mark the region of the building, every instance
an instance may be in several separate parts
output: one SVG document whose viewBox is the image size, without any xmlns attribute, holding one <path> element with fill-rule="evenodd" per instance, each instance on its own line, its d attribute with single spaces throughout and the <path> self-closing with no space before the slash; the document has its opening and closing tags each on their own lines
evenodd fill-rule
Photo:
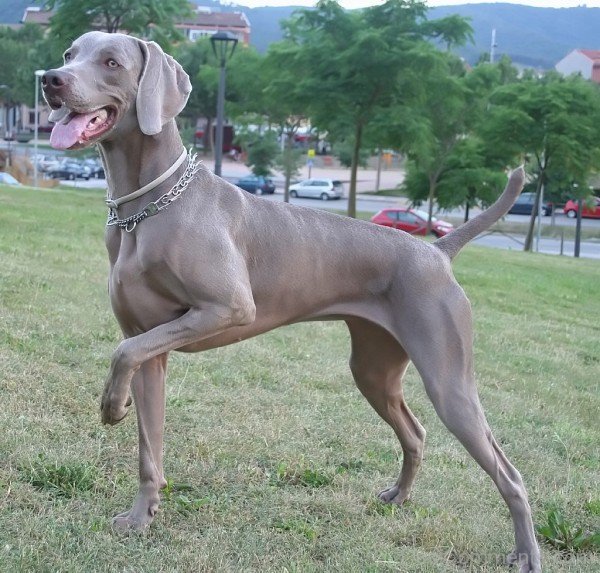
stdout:
<svg viewBox="0 0 600 573">
<path fill-rule="evenodd" d="M 51 16 L 53 15 L 53 11 L 46 10 L 42 7 L 38 6 L 31 7 L 27 7 L 25 10 L 22 20 L 21 20 L 23 24 L 28 23 L 40 25 L 44 27 L 49 26 Z"/>
<path fill-rule="evenodd" d="M 218 32 L 229 32 L 234 34 L 242 44 L 249 45 L 250 41 L 251 26 L 245 14 L 241 12 L 216 12 L 208 8 L 197 6 L 193 6 L 193 11 L 191 16 L 183 21 L 176 24 L 176 28 L 180 30 L 187 39 L 195 41 L 203 37 L 209 37 Z"/>
<path fill-rule="evenodd" d="M 187 39 L 194 41 L 202 37 L 208 37 L 218 32 L 232 32 L 242 44 L 249 45 L 250 41 L 251 25 L 244 12 L 223 12 L 215 11 L 210 8 L 198 6 L 191 4 L 191 15 L 181 22 L 177 22 L 175 26 Z M 53 13 L 41 7 L 26 7 L 21 23 L 31 23 L 40 25 L 45 27 L 49 26 Z"/>
<path fill-rule="evenodd" d="M 555 69 L 561 74 L 566 76 L 574 74 L 579 74 L 584 78 L 600 84 L 600 50 L 590 50 L 576 49 L 571 52 L 555 65 Z"/>
</svg>

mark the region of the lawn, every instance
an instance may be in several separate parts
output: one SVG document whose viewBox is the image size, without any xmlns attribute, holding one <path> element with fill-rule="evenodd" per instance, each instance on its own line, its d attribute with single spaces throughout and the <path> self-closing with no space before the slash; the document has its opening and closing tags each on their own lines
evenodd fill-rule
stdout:
<svg viewBox="0 0 600 573">
<path fill-rule="evenodd" d="M 114 428 L 99 423 L 99 399 L 112 352 L 121 338 L 106 293 L 108 264 L 102 238 L 105 219 L 101 192 L 36 190 L 0 188 L 0 525 L 0 570 L 56 572 L 111 571 L 142 572 L 245 571 L 309 572 L 506 572 L 502 559 L 512 547 L 512 528 L 507 509 L 491 481 L 440 424 L 413 368 L 406 378 L 407 401 L 428 431 L 424 463 L 409 503 L 401 508 L 381 505 L 374 495 L 396 478 L 401 450 L 390 429 L 373 412 L 354 386 L 348 369 L 349 339 L 343 323 L 309 323 L 288 327 L 236 345 L 197 355 L 171 355 L 168 383 L 165 472 L 170 481 L 160 511 L 151 529 L 143 535 L 118 536 L 110 528 L 111 515 L 128 508 L 136 489 L 137 439 L 134 414 Z M 558 510 L 570 524 L 591 532 L 600 529 L 600 311 L 599 262 L 469 247 L 455 261 L 455 272 L 474 306 L 476 371 L 482 400 L 495 435 L 527 483 L 536 524 L 546 523 L 549 511 Z M 542 547 L 545 572 L 600 572 L 600 553 L 589 550 L 567 558 L 546 544 Z"/>
</svg>

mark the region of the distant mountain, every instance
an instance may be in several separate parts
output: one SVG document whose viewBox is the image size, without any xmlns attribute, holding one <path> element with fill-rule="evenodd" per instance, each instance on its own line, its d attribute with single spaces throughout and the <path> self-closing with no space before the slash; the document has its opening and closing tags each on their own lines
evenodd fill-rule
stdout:
<svg viewBox="0 0 600 573">
<path fill-rule="evenodd" d="M 573 49 L 600 49 L 600 8 L 575 7 L 571 8 L 539 8 L 504 3 L 500 4 L 475 4 L 432 8 L 429 13 L 431 20 L 454 14 L 470 18 L 474 33 L 474 45 L 466 46 L 459 51 L 471 63 L 476 62 L 480 54 L 490 51 L 492 30 L 496 28 L 496 55 L 507 54 L 515 63 L 547 69 L 552 67 Z"/>
<path fill-rule="evenodd" d="M 484 3 L 430 8 L 428 15 L 430 19 L 438 19 L 454 13 L 469 18 L 474 31 L 474 43 L 459 49 L 459 54 L 472 64 L 476 62 L 481 54 L 490 52 L 492 31 L 496 28 L 496 57 L 506 54 L 517 64 L 549 69 L 572 50 L 577 48 L 600 49 L 600 8 L 577 7 L 573 8 L 540 8 L 504 3 Z M 282 36 L 280 25 L 281 20 L 288 18 L 296 7 L 278 7 L 248 8 L 241 6 L 230 6 L 222 8 L 244 11 L 252 26 L 251 43 L 260 51 L 265 51 L 270 43 L 280 40 Z"/>
<path fill-rule="evenodd" d="M 265 52 L 270 44 L 282 39 L 282 32 L 280 24 L 284 20 L 289 19 L 293 12 L 301 7 L 288 6 L 284 7 L 264 7 L 251 9 L 249 8 L 239 7 L 235 8 L 242 11 L 246 14 L 251 24 L 251 43 L 259 52 Z"/>
<path fill-rule="evenodd" d="M 0 24 L 8 24 L 19 23 L 21 20 L 27 6 L 38 6 L 41 4 L 31 0 L 0 0 Z"/>
<path fill-rule="evenodd" d="M 573 49 L 600 49 L 600 8 L 588 8 L 584 6 L 573 8 L 540 8 L 504 3 L 497 4 L 484 3 L 430 8 L 429 19 L 441 18 L 451 14 L 457 14 L 469 18 L 474 31 L 474 44 L 461 48 L 458 53 L 471 63 L 475 63 L 481 54 L 490 51 L 492 30 L 496 29 L 497 57 L 506 54 L 517 64 L 548 69 Z M 298 6 L 250 8 L 234 4 L 222 5 L 214 0 L 195 0 L 196 4 L 223 11 L 243 11 L 252 25 L 251 43 L 263 53 L 269 44 L 282 39 L 281 21 L 287 19 Z M 27 6 L 43 4 L 40 0 L 0 0 L 0 23 L 14 23 L 19 22 Z"/>
</svg>

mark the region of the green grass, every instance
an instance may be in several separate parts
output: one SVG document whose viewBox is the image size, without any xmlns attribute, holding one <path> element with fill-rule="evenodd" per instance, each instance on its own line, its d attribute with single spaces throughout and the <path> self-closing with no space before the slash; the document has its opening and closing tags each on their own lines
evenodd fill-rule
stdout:
<svg viewBox="0 0 600 573">
<path fill-rule="evenodd" d="M 165 468 L 169 481 L 160 513 L 147 534 L 122 537 L 111 532 L 110 516 L 129 507 L 136 489 L 137 449 L 135 415 L 112 429 L 99 424 L 99 401 L 111 354 L 120 337 L 106 294 L 108 264 L 103 244 L 104 211 L 101 192 L 0 189 L 0 570 L 4 572 L 161 571 L 432 572 L 506 572 L 502 558 L 512 547 L 512 528 L 507 510 L 490 480 L 440 424 L 412 367 L 406 378 L 407 401 L 428 431 L 425 459 L 410 502 L 401 509 L 380 504 L 374 494 L 396 478 L 401 451 L 391 431 L 373 412 L 355 388 L 348 370 L 349 339 L 342 323 L 309 323 L 288 327 L 236 345 L 197 355 L 172 355 L 168 379 Z M 480 394 L 495 436 L 524 476 L 537 525 L 547 524 L 549 512 L 557 510 L 574 529 L 593 533 L 600 528 L 599 262 L 470 247 L 455 262 L 455 273 L 472 300 L 475 320 L 475 357 Z M 600 554 L 583 550 L 568 558 L 546 543 L 542 548 L 545 572 L 600 572 Z"/>
</svg>

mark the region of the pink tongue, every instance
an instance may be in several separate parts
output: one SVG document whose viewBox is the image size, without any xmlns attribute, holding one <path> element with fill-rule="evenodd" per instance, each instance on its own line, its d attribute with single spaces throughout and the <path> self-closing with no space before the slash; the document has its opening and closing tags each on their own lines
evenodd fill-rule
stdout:
<svg viewBox="0 0 600 573">
<path fill-rule="evenodd" d="M 57 123 L 53 128 L 50 139 L 50 143 L 53 148 L 62 150 L 70 148 L 81 140 L 89 122 L 97 115 L 97 111 L 86 114 L 80 114 L 76 115 L 67 123 Z"/>
</svg>

